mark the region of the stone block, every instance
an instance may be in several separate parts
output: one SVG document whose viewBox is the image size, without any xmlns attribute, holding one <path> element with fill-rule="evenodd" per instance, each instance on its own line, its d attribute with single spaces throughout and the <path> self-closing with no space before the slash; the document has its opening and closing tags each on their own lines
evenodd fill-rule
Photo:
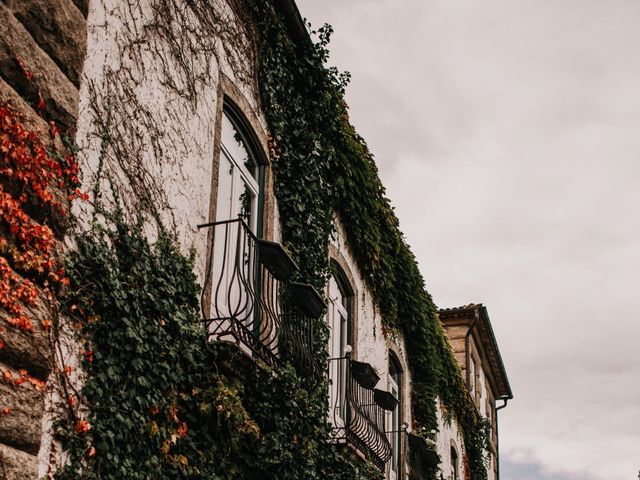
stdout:
<svg viewBox="0 0 640 480">
<path fill-rule="evenodd" d="M 47 148 L 61 151 L 65 150 L 59 136 L 52 140 L 49 132 L 49 126 L 45 120 L 37 114 L 25 100 L 8 84 L 0 77 L 0 104 L 7 104 L 22 116 L 23 125 L 29 130 L 38 132 L 39 137 L 42 142 Z"/>
<path fill-rule="evenodd" d="M 466 342 L 464 337 L 460 337 L 462 338 L 456 338 L 450 339 L 451 346 L 453 351 L 456 353 L 461 352 L 465 352 L 466 350 Z"/>
<path fill-rule="evenodd" d="M 4 327 L 1 337 L 5 345 L 3 349 L 0 349 L 0 361 L 8 363 L 18 369 L 26 369 L 35 376 L 42 379 L 46 378 L 51 369 L 52 359 L 53 354 L 48 337 L 48 333 L 43 330 L 41 320 L 50 318 L 45 314 L 45 310 L 42 306 L 41 308 L 30 310 L 30 316 L 36 329 L 35 333 L 28 333 L 12 327 Z"/>
<path fill-rule="evenodd" d="M 72 0 L 11 0 L 8 5 L 13 11 L 15 17 L 21 22 L 41 48 L 54 60 L 57 65 L 75 85 L 79 87 L 83 64 L 86 52 L 87 32 L 86 20 Z"/>
<path fill-rule="evenodd" d="M 55 63 L 37 44 L 26 29 L 13 15 L 6 5 L 0 3 L 0 76 L 21 96 L 31 103 L 37 102 L 39 93 L 46 103 L 47 114 L 58 123 L 62 130 L 67 130 L 73 137 L 78 113 L 79 92 L 76 88 Z M 19 64 L 19 59 L 33 77 L 28 79 Z"/>
<path fill-rule="evenodd" d="M 461 370 L 464 371 L 466 370 L 466 355 L 464 351 L 460 351 L 462 352 L 455 352 L 454 356 L 460 366 Z"/>
<path fill-rule="evenodd" d="M 3 480 L 33 480 L 38 478 L 38 460 L 36 456 L 10 447 L 5 445 L 0 444 L 0 478 Z"/>
<path fill-rule="evenodd" d="M 7 407 L 11 408 L 9 413 L 0 415 L 0 443 L 11 446 L 35 455 L 38 451 L 40 446 L 42 427 L 42 419 L 44 411 L 44 391 L 39 391 L 27 381 L 19 385 L 14 385 L 12 381 L 7 381 L 6 376 L 11 375 L 12 380 L 20 377 L 20 373 L 15 369 L 0 362 L 0 411 Z"/>
<path fill-rule="evenodd" d="M 447 334 L 450 339 L 461 338 L 465 338 L 469 329 L 466 325 L 456 326 L 446 325 L 445 330 Z"/>
</svg>

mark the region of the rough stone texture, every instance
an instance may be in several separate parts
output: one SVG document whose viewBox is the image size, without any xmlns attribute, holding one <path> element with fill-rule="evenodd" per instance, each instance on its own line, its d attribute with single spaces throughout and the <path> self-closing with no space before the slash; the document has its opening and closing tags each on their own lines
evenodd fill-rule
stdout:
<svg viewBox="0 0 640 480">
<path fill-rule="evenodd" d="M 64 129 L 75 132 L 75 124 L 78 112 L 78 91 L 46 53 L 39 47 L 21 23 L 16 19 L 5 5 L 0 4 L 0 74 L 9 85 L 24 98 L 34 103 L 38 100 L 39 93 L 46 103 L 47 113 Z M 28 71 L 34 75 L 30 81 L 18 65 L 17 59 L 21 60 Z"/>
<path fill-rule="evenodd" d="M 37 478 L 38 470 L 38 462 L 37 457 L 4 445 L 0 445 L 0 480 L 33 480 Z"/>
<path fill-rule="evenodd" d="M 15 328 L 3 328 L 2 337 L 6 347 L 0 350 L 0 361 L 11 364 L 14 368 L 19 369 L 23 368 L 29 370 L 30 374 L 45 380 L 51 368 L 51 350 L 47 332 L 44 331 L 41 325 L 41 320 L 51 318 L 51 315 L 40 299 L 40 305 L 36 308 L 28 309 L 27 312 L 36 330 L 34 333 L 27 333 Z M 3 400 L 0 395 L 0 402 Z"/>
<path fill-rule="evenodd" d="M 465 338 L 464 337 L 460 337 L 458 338 L 450 338 L 450 342 L 453 350 L 456 353 L 462 352 L 463 353 L 465 352 L 466 344 Z"/>
<path fill-rule="evenodd" d="M 42 49 L 54 60 L 57 65 L 75 85 L 79 86 L 83 62 L 86 50 L 86 21 L 81 12 L 71 0 L 10 0 L 9 6 L 13 11 L 16 18 L 22 23 Z"/>
<path fill-rule="evenodd" d="M 78 113 L 79 94 L 77 88 L 80 82 L 86 48 L 86 17 L 90 0 L 0 0 L 0 104 L 9 104 L 22 118 L 23 123 L 27 129 L 39 132 L 40 139 L 47 148 L 62 152 L 68 151 L 58 136 L 51 140 L 49 120 L 56 121 L 60 131 L 74 137 Z M 0 412 L 10 408 L 9 414 L 0 413 L 0 480 L 18 480 L 35 479 L 46 473 L 46 455 L 39 460 L 45 463 L 44 470 L 36 455 L 41 447 L 46 393 L 38 390 L 27 381 L 19 385 L 14 385 L 13 380 L 20 378 L 19 370 L 24 369 L 31 375 L 45 380 L 50 371 L 52 354 L 47 333 L 42 328 L 42 320 L 52 318 L 42 299 L 38 308 L 26 309 L 36 330 L 32 335 L 3 325 L 2 339 L 6 346 L 0 353 Z M 58 235 L 62 234 L 63 226 L 48 212 L 33 208 L 26 211 L 36 221 L 50 223 Z M 38 113 L 35 108 L 40 99 L 44 100 L 44 110 Z M 67 195 L 55 189 L 54 194 L 65 200 Z"/>
<path fill-rule="evenodd" d="M 56 150 L 62 150 L 63 146 L 58 136 L 53 142 L 48 133 L 49 127 L 46 121 L 36 113 L 22 97 L 8 84 L 0 77 L 0 102 L 7 104 L 22 115 L 22 120 L 25 127 L 30 130 L 38 132 L 41 140 L 47 148 L 55 147 Z"/>
<path fill-rule="evenodd" d="M 468 331 L 468 326 L 466 325 L 454 326 L 450 325 L 446 325 L 445 328 L 447 334 L 450 339 L 465 338 Z"/>
<path fill-rule="evenodd" d="M 2 372 L 3 378 L 0 382 L 0 398 L 2 409 L 9 406 L 11 413 L 0 416 L 0 442 L 36 455 L 40 446 L 42 417 L 44 405 L 44 392 L 37 391 L 28 381 L 18 386 L 8 383 L 4 379 L 4 375 L 9 372 L 14 379 L 20 378 L 20 374 L 17 370 L 5 364 L 0 364 L 0 372 Z"/>
</svg>

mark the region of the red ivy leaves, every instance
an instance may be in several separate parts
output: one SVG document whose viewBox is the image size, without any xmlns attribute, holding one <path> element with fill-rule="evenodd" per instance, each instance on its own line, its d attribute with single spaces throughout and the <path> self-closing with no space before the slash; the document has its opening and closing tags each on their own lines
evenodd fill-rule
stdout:
<svg viewBox="0 0 640 480">
<path fill-rule="evenodd" d="M 26 78 L 30 81 L 34 80 L 33 79 L 33 73 L 29 70 L 27 68 L 23 61 L 20 57 L 15 57 L 15 59 L 22 72 Z"/>
<path fill-rule="evenodd" d="M 0 106 L 0 178 L 5 185 L 11 185 L 10 190 L 0 184 L 0 230 L 3 234 L 0 238 L 0 308 L 3 313 L 2 317 L 8 324 L 27 332 L 34 332 L 34 326 L 25 313 L 24 307 L 36 306 L 41 293 L 35 283 L 42 283 L 46 292 L 49 286 L 68 286 L 68 280 L 54 255 L 55 241 L 52 229 L 47 225 L 38 224 L 25 211 L 27 205 L 37 205 L 43 209 L 51 211 L 63 218 L 67 215 L 67 210 L 55 193 L 55 188 L 68 192 L 68 199 L 87 198 L 79 190 L 78 165 L 73 155 L 63 157 L 48 154 L 37 133 L 25 129 L 17 115 L 8 106 Z M 57 126 L 52 121 L 50 125 L 52 137 L 58 134 Z M 31 75 L 18 58 L 18 62 L 28 79 Z"/>
<path fill-rule="evenodd" d="M 7 370 L 3 371 L 2 376 L 3 381 L 7 384 L 18 386 L 27 383 L 33 386 L 36 390 L 40 391 L 44 391 L 46 388 L 46 384 L 41 380 L 30 375 L 28 371 L 24 369 L 18 370 L 18 376 L 14 375 L 11 371 Z"/>
<path fill-rule="evenodd" d="M 178 428 L 176 432 L 180 438 L 185 438 L 187 434 L 188 430 L 188 426 L 186 422 L 182 422 L 180 426 Z"/>
<path fill-rule="evenodd" d="M 88 432 L 91 428 L 91 427 L 90 423 L 86 420 L 78 420 L 75 425 L 75 431 L 80 434 Z"/>
</svg>

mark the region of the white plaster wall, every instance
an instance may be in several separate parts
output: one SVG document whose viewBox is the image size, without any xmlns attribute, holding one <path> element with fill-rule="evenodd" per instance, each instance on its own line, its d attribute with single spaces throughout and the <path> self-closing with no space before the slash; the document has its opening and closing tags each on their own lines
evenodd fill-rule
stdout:
<svg viewBox="0 0 640 480">
<path fill-rule="evenodd" d="M 440 467 L 442 476 L 445 480 L 453 477 L 453 471 L 451 463 L 451 446 L 454 445 L 458 454 L 458 470 L 460 479 L 465 478 L 464 473 L 463 457 L 464 453 L 464 445 L 460 430 L 455 420 L 446 421 L 441 400 L 437 396 L 436 403 L 437 408 L 436 412 L 438 423 L 438 432 L 436 436 L 436 449 L 441 461 Z"/>
<path fill-rule="evenodd" d="M 370 363 L 381 378 L 378 388 L 388 389 L 389 344 L 393 344 L 405 371 L 407 370 L 407 361 L 403 338 L 399 333 L 395 333 L 383 328 L 382 317 L 378 309 L 375 305 L 372 293 L 368 289 L 347 243 L 346 236 L 340 220 L 336 215 L 335 221 L 336 233 L 331 243 L 340 254 L 344 260 L 354 283 L 351 287 L 354 291 L 355 313 L 353 321 L 355 326 L 356 335 L 352 358 L 359 361 Z"/>
<path fill-rule="evenodd" d="M 97 180 L 100 168 L 105 169 L 116 179 L 118 194 L 132 216 L 137 212 L 136 202 L 140 192 L 129 180 L 127 173 L 117 166 L 115 149 L 104 146 L 102 135 L 103 129 L 97 114 L 111 110 L 113 117 L 108 128 L 115 141 L 128 146 L 131 158 L 137 158 L 148 172 L 154 203 L 159 206 L 162 223 L 175 232 L 184 252 L 194 248 L 197 254 L 197 273 L 202 279 L 206 258 L 206 232 L 197 230 L 197 225 L 209 221 L 214 152 L 214 138 L 220 71 L 230 78 L 254 112 L 260 112 L 257 85 L 245 79 L 255 78 L 254 48 L 234 12 L 225 0 L 215 0 L 209 3 L 215 14 L 235 29 L 236 43 L 210 40 L 216 48 L 213 53 L 195 48 L 184 57 L 195 81 L 193 94 L 189 99 L 175 90 L 189 87 L 187 77 L 177 64 L 165 64 L 158 59 L 172 60 L 169 41 L 149 34 L 149 27 L 154 21 L 154 11 L 161 2 L 154 0 L 131 2 L 124 0 L 93 0 L 89 10 L 87 53 L 80 93 L 80 110 L 76 140 L 81 149 L 79 155 L 84 189 L 90 191 Z M 179 36 L 184 36 L 182 48 L 197 47 L 201 39 L 181 30 L 178 23 L 167 20 L 167 25 Z M 108 201 L 112 196 L 105 181 L 101 185 Z M 144 121 L 150 119 L 156 131 L 145 129 Z M 81 215 L 88 219 L 92 209 L 86 205 Z M 128 131 L 127 121 L 137 126 L 140 130 Z M 261 129 L 266 123 L 262 115 L 258 115 Z M 189 11 L 183 4 L 184 15 L 188 17 Z M 154 236 L 154 229 L 149 229 L 149 235 Z M 148 117 L 140 115 L 143 110 Z"/>
</svg>

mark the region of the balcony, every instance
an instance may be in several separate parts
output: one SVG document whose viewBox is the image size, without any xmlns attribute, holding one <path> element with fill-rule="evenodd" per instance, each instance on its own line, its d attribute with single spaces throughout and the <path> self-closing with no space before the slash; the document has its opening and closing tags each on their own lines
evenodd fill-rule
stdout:
<svg viewBox="0 0 640 480">
<path fill-rule="evenodd" d="M 353 360 L 348 357 L 338 358 L 330 360 L 330 377 L 332 381 L 330 393 L 330 419 L 333 425 L 332 438 L 336 443 L 348 443 L 354 447 L 381 470 L 391 456 L 391 446 L 385 430 L 386 411 L 394 409 L 397 402 L 389 393 L 375 388 L 379 378 L 371 365 Z"/>
<path fill-rule="evenodd" d="M 236 345 L 241 351 L 271 367 L 277 367 L 283 359 L 290 359 L 300 372 L 319 372 L 320 368 L 312 354 L 312 348 L 314 340 L 313 321 L 323 313 L 325 306 L 321 297 L 311 286 L 290 281 L 291 275 L 299 269 L 280 244 L 256 238 L 247 225 L 241 218 L 202 225 L 198 227 L 208 230 L 210 248 L 205 283 L 201 299 L 204 326 L 208 342 L 222 342 Z"/>
</svg>

